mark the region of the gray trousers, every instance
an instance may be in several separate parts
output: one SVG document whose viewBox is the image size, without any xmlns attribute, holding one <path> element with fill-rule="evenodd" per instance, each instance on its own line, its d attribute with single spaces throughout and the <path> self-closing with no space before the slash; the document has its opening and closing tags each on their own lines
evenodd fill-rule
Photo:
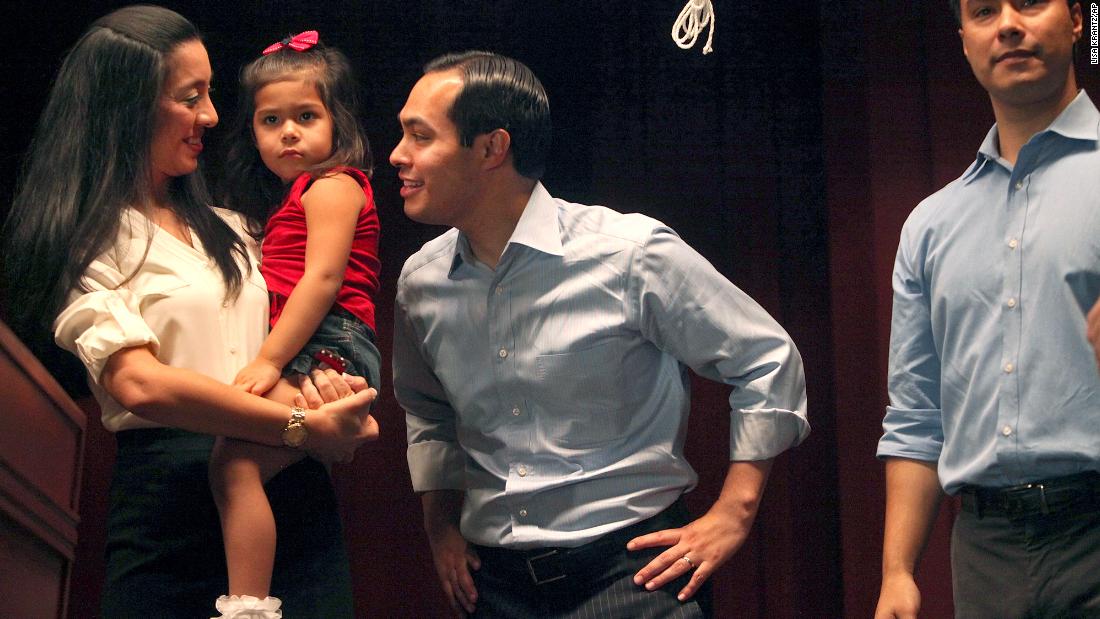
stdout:
<svg viewBox="0 0 1100 619">
<path fill-rule="evenodd" d="M 980 619 L 1053 618 L 1064 619 L 1100 617 L 1100 501 L 1091 505 L 1045 516 L 1041 515 L 1015 519 L 1000 515 L 987 515 L 983 517 L 964 511 L 958 514 L 952 533 L 951 554 L 955 611 L 958 619 Z"/>
</svg>

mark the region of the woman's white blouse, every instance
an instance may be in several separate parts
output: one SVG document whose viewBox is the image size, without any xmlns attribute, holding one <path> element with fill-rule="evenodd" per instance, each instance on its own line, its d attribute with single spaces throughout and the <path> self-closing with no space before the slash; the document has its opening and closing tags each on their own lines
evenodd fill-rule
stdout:
<svg viewBox="0 0 1100 619">
<path fill-rule="evenodd" d="M 86 290 L 73 290 L 68 305 L 53 323 L 57 344 L 78 355 L 88 370 L 91 389 L 101 407 L 103 425 L 110 431 L 159 426 L 128 411 L 102 389 L 99 380 L 108 358 L 122 348 L 149 345 L 161 362 L 174 367 L 189 369 L 229 384 L 240 369 L 255 357 L 266 335 L 268 320 L 268 292 L 258 268 L 259 248 L 246 230 L 243 215 L 223 209 L 213 209 L 246 242 L 252 266 L 238 299 L 225 299 L 225 285 L 216 264 L 206 254 L 197 235 L 192 232 L 193 248 L 159 227 L 134 208 L 125 210 L 116 244 L 90 264 L 83 277 Z"/>
</svg>

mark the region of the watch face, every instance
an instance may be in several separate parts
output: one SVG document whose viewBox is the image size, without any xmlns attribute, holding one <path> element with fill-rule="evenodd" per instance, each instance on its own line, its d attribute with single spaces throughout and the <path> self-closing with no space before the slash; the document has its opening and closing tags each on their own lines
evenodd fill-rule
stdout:
<svg viewBox="0 0 1100 619">
<path fill-rule="evenodd" d="M 283 440 L 285 444 L 291 447 L 299 447 L 304 443 L 308 435 L 306 428 L 302 424 L 297 424 L 284 429 L 283 434 Z"/>
</svg>

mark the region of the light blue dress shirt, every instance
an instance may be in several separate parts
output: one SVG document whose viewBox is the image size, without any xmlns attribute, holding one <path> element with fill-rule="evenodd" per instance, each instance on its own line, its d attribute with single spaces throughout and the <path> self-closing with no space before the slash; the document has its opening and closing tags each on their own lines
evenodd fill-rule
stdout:
<svg viewBox="0 0 1100 619">
<path fill-rule="evenodd" d="M 454 229 L 429 242 L 405 263 L 398 285 L 393 355 L 395 395 L 407 412 L 408 458 L 414 490 L 465 489 L 461 531 L 474 544 L 519 548 L 578 545 L 658 513 L 695 485 L 697 476 L 682 454 L 689 408 L 688 366 L 707 378 L 731 384 L 730 459 L 765 460 L 800 442 L 808 433 L 802 359 L 785 331 L 754 301 L 729 282 L 669 229 L 651 218 L 556 200 L 538 183 L 494 271 L 475 260 L 466 237 Z M 696 420 L 696 431 L 710 431 L 714 423 L 705 417 Z"/>
<path fill-rule="evenodd" d="M 965 484 L 1000 487 L 1100 468 L 1100 378 L 1095 357 L 1085 335 L 1085 313 L 1100 293 L 1100 114 L 1083 90 L 1047 129 L 1034 135 L 1022 148 L 1014 166 L 999 155 L 996 125 L 988 133 L 975 161 L 965 174 L 918 205 L 903 227 L 893 275 L 894 302 L 890 348 L 888 405 L 877 455 L 937 461 L 940 483 L 951 494 Z"/>
</svg>

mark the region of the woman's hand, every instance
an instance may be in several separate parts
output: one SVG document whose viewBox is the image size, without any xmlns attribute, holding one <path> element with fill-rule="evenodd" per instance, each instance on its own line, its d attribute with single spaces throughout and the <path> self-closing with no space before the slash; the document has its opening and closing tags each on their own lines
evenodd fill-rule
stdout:
<svg viewBox="0 0 1100 619">
<path fill-rule="evenodd" d="M 306 427 L 309 432 L 309 438 L 304 446 L 309 455 L 324 463 L 339 462 L 351 462 L 356 450 L 366 441 L 372 441 L 378 439 L 378 423 L 371 415 L 371 407 L 378 394 L 376 390 L 367 387 L 364 379 L 361 385 L 353 381 L 350 385 L 344 379 L 336 385 L 330 384 L 318 387 L 318 394 L 340 395 L 345 388 L 349 393 L 306 413 Z"/>
<path fill-rule="evenodd" d="M 332 369 L 327 368 L 314 368 L 309 375 L 299 375 L 299 381 L 298 386 L 301 399 L 295 398 L 295 404 L 304 408 L 315 409 L 320 408 L 325 402 L 333 402 L 364 390 L 368 387 L 367 381 L 362 377 L 339 373 Z"/>
</svg>

